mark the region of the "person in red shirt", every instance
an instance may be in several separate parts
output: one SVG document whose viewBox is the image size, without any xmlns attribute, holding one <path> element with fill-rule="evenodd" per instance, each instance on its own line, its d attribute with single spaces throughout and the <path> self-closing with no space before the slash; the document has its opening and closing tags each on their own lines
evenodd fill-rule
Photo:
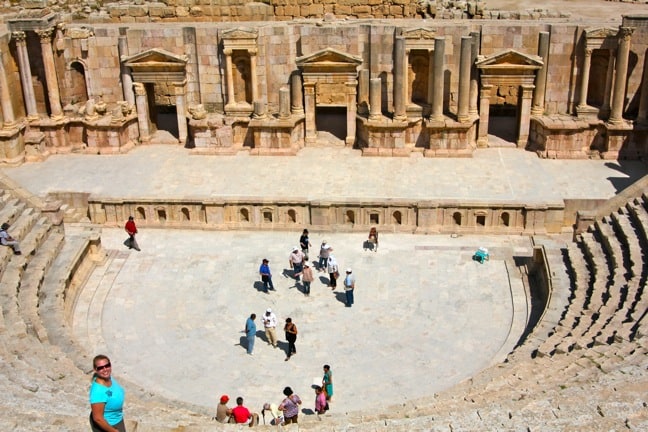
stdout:
<svg viewBox="0 0 648 432">
<path fill-rule="evenodd" d="M 248 424 L 252 427 L 258 424 L 258 414 L 250 412 L 243 404 L 243 398 L 239 396 L 236 400 L 237 406 L 231 410 L 233 416 L 237 424 Z"/>
<path fill-rule="evenodd" d="M 128 234 L 130 238 L 125 241 L 126 246 L 130 249 L 136 249 L 137 251 L 141 251 L 135 238 L 135 236 L 138 232 L 133 216 L 129 216 L 128 220 L 125 225 L 125 230 Z"/>
</svg>

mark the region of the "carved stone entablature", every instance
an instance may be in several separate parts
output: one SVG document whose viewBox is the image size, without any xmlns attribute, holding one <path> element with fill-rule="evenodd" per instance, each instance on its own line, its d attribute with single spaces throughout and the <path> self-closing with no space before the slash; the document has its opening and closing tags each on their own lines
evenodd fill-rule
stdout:
<svg viewBox="0 0 648 432">
<path fill-rule="evenodd" d="M 224 50 L 243 50 L 247 51 L 251 54 L 256 54 L 258 33 L 256 30 L 242 27 L 232 29 L 223 31 L 221 34 L 221 38 Z"/>
<path fill-rule="evenodd" d="M 129 57 L 122 57 L 122 62 L 132 70 L 133 81 L 140 82 L 181 82 L 185 80 L 185 72 L 188 59 L 186 55 L 177 55 L 162 49 L 154 48 Z"/>
<path fill-rule="evenodd" d="M 357 67 L 362 64 L 362 59 L 358 56 L 342 52 L 332 48 L 327 48 L 308 55 L 296 58 L 296 64 L 305 74 L 318 73 L 350 73 L 357 76 Z"/>
<path fill-rule="evenodd" d="M 617 35 L 620 29 L 607 27 L 599 27 L 585 30 L 584 34 L 586 49 L 615 49 L 617 45 Z"/>
<path fill-rule="evenodd" d="M 8 27 L 11 32 L 20 31 L 30 31 L 54 27 L 58 22 L 59 15 L 47 8 L 42 9 L 23 9 L 14 17 L 7 19 Z"/>
<path fill-rule="evenodd" d="M 479 56 L 476 62 L 476 67 L 481 71 L 482 75 L 497 76 L 508 76 L 512 75 L 519 76 L 535 76 L 535 71 L 541 68 L 544 64 L 541 57 L 534 55 L 530 55 L 519 52 L 515 50 L 510 49 L 487 57 Z"/>
<path fill-rule="evenodd" d="M 94 29 L 90 27 L 84 26 L 76 26 L 72 27 L 67 27 L 65 30 L 65 36 L 74 39 L 86 39 L 94 36 Z"/>
<path fill-rule="evenodd" d="M 407 50 L 420 49 L 432 51 L 434 47 L 434 40 L 437 35 L 436 30 L 425 28 L 416 28 L 412 29 L 401 29 L 399 33 L 401 37 L 405 39 L 406 48 Z"/>
</svg>

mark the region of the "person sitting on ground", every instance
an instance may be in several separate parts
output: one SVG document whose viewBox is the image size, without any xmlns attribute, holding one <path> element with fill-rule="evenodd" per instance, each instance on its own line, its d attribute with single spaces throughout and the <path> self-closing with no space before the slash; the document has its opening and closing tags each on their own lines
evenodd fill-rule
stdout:
<svg viewBox="0 0 648 432">
<path fill-rule="evenodd" d="M 236 400 L 237 406 L 230 411 L 235 420 L 235 423 L 240 424 L 249 424 L 250 427 L 255 426 L 258 422 L 258 414 L 250 412 L 243 404 L 243 398 L 239 396 Z"/>
<path fill-rule="evenodd" d="M 8 223 L 3 223 L 0 227 L 0 243 L 5 246 L 11 246 L 15 255 L 21 255 L 21 251 L 20 247 L 19 242 L 12 237 L 7 231 L 10 226 Z"/>
<path fill-rule="evenodd" d="M 232 411 L 227 405 L 229 399 L 228 395 L 223 395 L 220 397 L 220 401 L 217 407 L 216 416 L 212 419 L 214 419 L 221 423 L 235 423 L 234 417 L 232 415 Z"/>
</svg>

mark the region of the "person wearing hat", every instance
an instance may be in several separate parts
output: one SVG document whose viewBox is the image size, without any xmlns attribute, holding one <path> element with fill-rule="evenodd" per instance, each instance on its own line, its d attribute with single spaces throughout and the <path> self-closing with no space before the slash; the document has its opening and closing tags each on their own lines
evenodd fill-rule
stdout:
<svg viewBox="0 0 648 432">
<path fill-rule="evenodd" d="M 273 290 L 275 289 L 273 285 L 272 279 L 272 275 L 269 266 L 269 260 L 264 258 L 261 265 L 259 269 L 259 273 L 260 273 L 264 288 L 264 292 L 267 293 L 269 289 Z"/>
<path fill-rule="evenodd" d="M 267 340 L 269 344 L 276 348 L 278 341 L 275 330 L 277 325 L 277 316 L 273 313 L 271 308 L 268 308 L 262 318 L 263 323 Z"/>
<path fill-rule="evenodd" d="M 346 298 L 346 307 L 350 307 L 353 305 L 354 301 L 355 276 L 353 274 L 351 268 L 347 268 L 346 272 L 346 276 L 344 280 L 344 287 Z"/>
<path fill-rule="evenodd" d="M 230 415 L 232 414 L 232 410 L 226 406 L 229 400 L 228 395 L 223 395 L 220 397 L 220 401 L 217 407 L 216 415 L 213 419 L 221 423 L 235 423 L 234 418 Z"/>
<path fill-rule="evenodd" d="M 293 269 L 293 276 L 297 282 L 298 281 L 303 270 L 303 266 L 305 255 L 299 248 L 300 247 L 295 246 L 292 252 L 289 257 L 289 264 L 291 269 Z"/>
<path fill-rule="evenodd" d="M 15 240 L 12 236 L 8 234 L 7 230 L 9 229 L 10 225 L 7 223 L 3 223 L 0 227 L 0 243 L 4 246 L 11 246 L 15 255 L 21 255 L 21 251 L 20 247 L 19 242 Z"/>
</svg>

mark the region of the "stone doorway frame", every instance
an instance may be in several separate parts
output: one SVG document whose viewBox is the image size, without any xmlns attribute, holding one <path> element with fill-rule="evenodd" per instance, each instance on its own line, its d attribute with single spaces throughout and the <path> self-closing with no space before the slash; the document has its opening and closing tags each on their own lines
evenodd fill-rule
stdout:
<svg viewBox="0 0 648 432">
<path fill-rule="evenodd" d="M 122 57 L 121 61 L 124 66 L 130 69 L 133 83 L 141 142 L 149 142 L 151 137 L 151 129 L 149 121 L 149 109 L 147 93 L 145 84 L 154 84 L 171 83 L 174 89 L 178 127 L 179 143 L 185 145 L 188 135 L 186 101 L 186 67 L 188 60 L 187 55 L 177 55 L 162 49 L 155 48 L 127 57 Z"/>
<path fill-rule="evenodd" d="M 345 144 L 353 147 L 356 137 L 356 125 L 358 70 L 363 61 L 360 57 L 339 51 L 329 47 L 315 53 L 297 58 L 296 63 L 302 74 L 304 91 L 305 127 L 305 144 L 313 144 L 317 141 L 316 117 L 316 106 L 325 106 L 338 107 L 342 106 L 346 108 L 346 133 Z"/>
<path fill-rule="evenodd" d="M 544 64 L 540 56 L 523 54 L 515 50 L 510 49 L 490 56 L 479 56 L 475 64 L 481 73 L 480 80 L 480 98 L 478 142 L 479 146 L 488 146 L 488 130 L 490 103 L 493 89 L 502 85 L 511 86 L 516 86 L 521 90 L 517 105 L 517 147 L 525 148 L 529 137 L 532 99 L 535 87 L 536 71 L 542 68 Z"/>
</svg>

